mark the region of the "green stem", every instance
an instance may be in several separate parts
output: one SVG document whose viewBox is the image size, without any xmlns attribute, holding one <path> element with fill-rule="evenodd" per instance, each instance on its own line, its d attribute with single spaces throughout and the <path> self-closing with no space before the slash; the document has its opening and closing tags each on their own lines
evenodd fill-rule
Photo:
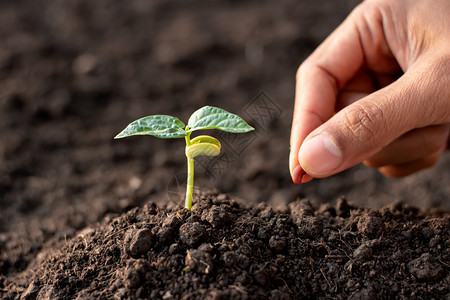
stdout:
<svg viewBox="0 0 450 300">
<path fill-rule="evenodd" d="M 191 210 L 192 204 L 193 191 L 194 173 L 194 160 L 191 158 L 187 157 L 187 181 L 186 190 L 185 207 L 187 210 Z M 186 147 L 190 146 L 191 144 L 190 136 L 191 132 L 185 137 L 186 143 Z M 188 129 L 188 127 L 186 127 L 186 132 Z"/>
<path fill-rule="evenodd" d="M 191 210 L 192 204 L 193 191 L 194 173 L 194 159 L 188 158 L 187 159 L 187 182 L 186 191 L 185 208 L 189 210 Z"/>
</svg>

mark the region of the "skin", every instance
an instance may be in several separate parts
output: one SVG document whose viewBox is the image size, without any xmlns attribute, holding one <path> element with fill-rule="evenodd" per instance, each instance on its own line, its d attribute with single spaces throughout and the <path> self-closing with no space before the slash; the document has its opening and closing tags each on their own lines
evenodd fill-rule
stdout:
<svg viewBox="0 0 450 300">
<path fill-rule="evenodd" d="M 295 106 L 291 134 L 290 170 L 294 183 L 307 182 L 314 177 L 323 178 L 342 171 L 361 162 L 377 169 L 386 176 L 402 177 L 434 165 L 443 152 L 449 147 L 450 115 L 450 0 L 369 0 L 360 4 L 348 17 L 300 66 L 297 73 Z"/>
</svg>

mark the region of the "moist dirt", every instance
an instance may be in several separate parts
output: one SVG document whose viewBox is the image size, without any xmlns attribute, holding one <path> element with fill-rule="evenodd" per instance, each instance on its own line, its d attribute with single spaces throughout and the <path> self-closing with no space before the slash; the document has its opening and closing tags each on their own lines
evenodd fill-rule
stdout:
<svg viewBox="0 0 450 300">
<path fill-rule="evenodd" d="M 444 299 L 449 297 L 449 265 L 450 155 L 444 155 L 434 168 L 402 179 L 385 178 L 375 170 L 360 165 L 332 177 L 294 186 L 288 173 L 289 140 L 297 67 L 344 18 L 359 1 L 203 1 L 25 0 L 21 1 L 0 1 L 0 299 L 83 299 L 100 298 L 137 299 L 141 298 L 180 299 L 202 298 L 219 299 L 378 298 L 401 298 Z M 114 142 L 113 137 L 130 122 L 145 115 L 168 114 L 186 121 L 190 114 L 203 105 L 218 106 L 241 116 L 257 129 L 253 133 L 238 135 L 209 132 L 223 144 L 221 156 L 211 159 L 196 158 L 195 171 L 195 205 L 191 213 L 182 209 L 186 170 L 183 141 L 138 136 Z"/>
<path fill-rule="evenodd" d="M 444 299 L 449 296 L 450 217 L 424 215 L 416 209 L 399 204 L 376 210 L 356 208 L 348 204 L 344 198 L 339 199 L 336 207 L 324 204 L 316 210 L 306 198 L 291 203 L 285 211 L 276 211 L 264 204 L 246 208 L 224 194 L 210 193 L 196 198 L 193 210 L 161 208 L 152 202 L 116 217 L 110 216 L 98 224 L 82 229 L 71 239 L 41 250 L 27 272 L 18 275 L 12 280 L 3 280 L 3 286 L 9 289 L 2 295 L 7 298 L 36 299 L 89 299 L 93 298 L 126 299 L 287 299 L 315 298 L 338 299 L 382 299 L 395 298 Z"/>
</svg>

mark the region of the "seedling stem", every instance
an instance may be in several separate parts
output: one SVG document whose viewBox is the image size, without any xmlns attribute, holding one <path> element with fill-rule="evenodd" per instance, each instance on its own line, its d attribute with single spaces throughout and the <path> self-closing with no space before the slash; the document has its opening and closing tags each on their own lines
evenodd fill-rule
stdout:
<svg viewBox="0 0 450 300">
<path fill-rule="evenodd" d="M 187 126 L 177 118 L 165 115 L 155 115 L 142 118 L 131 123 L 121 132 L 114 138 L 116 139 L 136 135 L 152 135 L 161 138 L 179 138 L 184 137 L 186 142 L 185 154 L 187 158 L 187 182 L 186 189 L 185 208 L 189 210 L 192 208 L 192 204 L 194 181 L 194 158 L 199 155 L 216 156 L 220 154 L 221 143 L 213 137 L 205 135 L 190 138 L 192 132 L 196 130 L 211 129 L 217 129 L 228 132 L 235 133 L 245 133 L 255 129 L 248 125 L 243 119 L 236 115 L 228 112 L 222 109 L 210 106 L 205 106 L 193 113 L 189 119 Z"/>
</svg>

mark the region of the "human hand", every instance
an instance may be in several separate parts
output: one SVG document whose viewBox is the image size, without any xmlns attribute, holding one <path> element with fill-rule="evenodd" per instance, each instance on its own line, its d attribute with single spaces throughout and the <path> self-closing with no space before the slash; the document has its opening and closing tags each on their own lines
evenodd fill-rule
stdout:
<svg viewBox="0 0 450 300">
<path fill-rule="evenodd" d="M 348 17 L 302 64 L 297 72 L 296 95 L 291 137 L 290 170 L 294 183 L 306 182 L 315 177 L 322 178 L 342 171 L 363 161 L 366 165 L 374 167 L 387 176 L 401 177 L 432 166 L 449 145 L 450 115 L 450 0 L 372 0 L 363 2 Z"/>
</svg>

